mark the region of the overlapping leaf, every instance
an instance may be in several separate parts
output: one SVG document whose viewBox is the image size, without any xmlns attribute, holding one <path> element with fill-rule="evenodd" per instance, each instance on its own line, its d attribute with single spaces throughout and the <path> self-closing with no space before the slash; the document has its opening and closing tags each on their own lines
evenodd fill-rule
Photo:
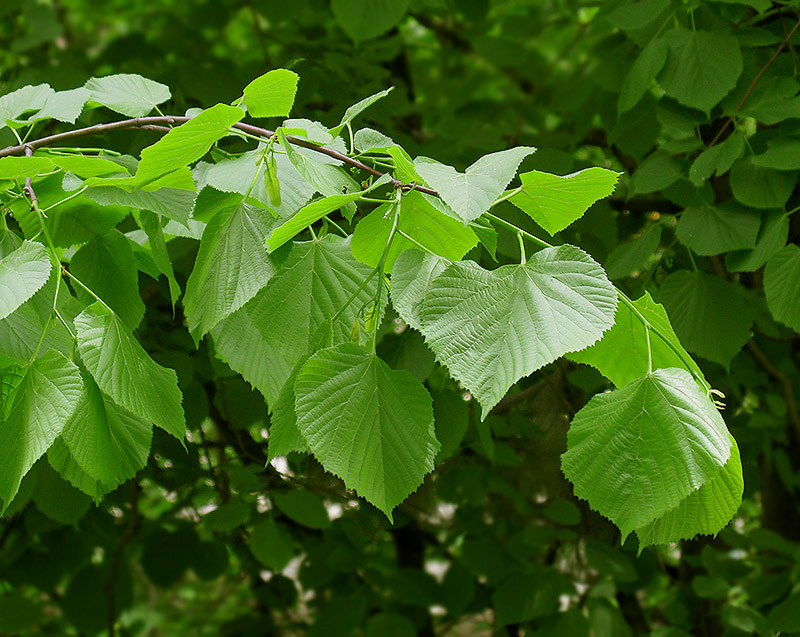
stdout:
<svg viewBox="0 0 800 637">
<path fill-rule="evenodd" d="M 432 282 L 447 268 L 448 262 L 440 257 L 415 250 L 408 250 L 399 255 L 395 262 L 392 274 L 391 296 L 394 307 L 406 323 L 418 330 L 422 330 L 422 303 L 428 292 Z"/>
<path fill-rule="evenodd" d="M 800 332 L 800 249 L 797 245 L 791 244 L 785 247 L 768 261 L 765 269 L 764 280 L 764 287 L 768 306 L 775 319 L 797 331 Z"/>
<path fill-rule="evenodd" d="M 52 264 L 46 250 L 42 244 L 26 240 L 15 250 L 0 260 L 0 319 L 7 317 L 37 292 L 49 278 L 52 268 Z"/>
</svg>

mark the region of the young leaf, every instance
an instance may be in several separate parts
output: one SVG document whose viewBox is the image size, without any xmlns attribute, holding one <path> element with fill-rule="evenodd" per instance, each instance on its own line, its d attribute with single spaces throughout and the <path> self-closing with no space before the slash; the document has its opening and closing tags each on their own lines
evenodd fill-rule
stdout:
<svg viewBox="0 0 800 637">
<path fill-rule="evenodd" d="M 169 88 L 164 85 L 136 74 L 116 74 L 98 78 L 91 78 L 86 82 L 85 87 L 90 93 L 90 99 L 128 117 L 141 117 L 147 115 L 158 105 L 170 99 L 171 95 Z"/>
<path fill-rule="evenodd" d="M 275 272 L 275 267 L 265 248 L 266 237 L 275 224 L 275 218 L 266 210 L 241 203 L 234 207 L 225 209 L 217 213 L 205 229 L 193 270 L 187 282 L 184 303 L 187 320 L 193 337 L 197 341 L 221 321 L 253 298 L 258 291 L 263 288 Z"/>
<path fill-rule="evenodd" d="M 624 537 L 661 516 L 718 475 L 731 456 L 732 442 L 722 419 L 714 405 L 685 369 L 658 369 L 614 391 L 596 395 L 575 416 L 568 431 L 567 451 L 562 457 L 562 470 L 575 487 L 575 494 L 617 525 Z"/>
<path fill-rule="evenodd" d="M 386 96 L 394 89 L 392 87 L 383 90 L 361 100 L 355 104 L 347 108 L 339 124 L 330 131 L 330 134 L 335 137 L 340 133 L 343 128 L 362 112 L 377 101 Z"/>
<path fill-rule="evenodd" d="M 392 520 L 392 510 L 422 483 L 425 474 L 433 470 L 433 462 L 440 446 L 435 436 L 431 398 L 422 384 L 406 371 L 393 371 L 379 358 L 358 345 L 347 343 L 319 351 L 311 357 L 298 374 L 296 389 L 297 424 L 313 453 L 325 469 L 342 478 L 346 486 L 353 489 Z"/>
<path fill-rule="evenodd" d="M 800 332 L 800 249 L 797 245 L 791 244 L 785 247 L 768 261 L 764 275 L 764 288 L 768 307 L 775 319 L 797 331 Z"/>
<path fill-rule="evenodd" d="M 243 94 L 243 102 L 247 108 L 249 114 L 256 117 L 288 116 L 294 102 L 299 77 L 295 72 L 285 69 L 274 69 L 250 82 L 245 88 Z"/>
<path fill-rule="evenodd" d="M 3 379 L 0 383 L 0 389 L 3 393 L 0 406 L 3 425 L 0 429 L 0 497 L 3 511 L 8 507 L 17 492 L 22 478 L 45 452 L 61 432 L 77 406 L 82 390 L 81 376 L 76 365 L 54 350 L 50 350 L 45 355 L 26 366 L 17 369 L 13 381 L 9 384 L 7 370 L 0 370 Z"/>
<path fill-rule="evenodd" d="M 425 157 L 419 157 L 414 160 L 414 167 L 419 174 L 461 218 L 465 224 L 479 217 L 487 211 L 511 181 L 523 159 L 537 150 L 531 147 L 516 147 L 503 151 L 489 154 L 482 157 L 470 166 L 465 173 L 459 173 L 452 167 Z"/>
<path fill-rule="evenodd" d="M 88 307 L 75 318 L 74 322 L 77 332 L 78 350 L 84 363 L 102 391 L 109 396 L 120 406 L 163 429 L 180 440 L 185 436 L 185 424 L 181 393 L 178 387 L 176 372 L 155 363 L 125 327 L 117 316 L 99 301 Z"/>
<path fill-rule="evenodd" d="M 147 462 L 152 436 L 152 424 L 120 407 L 107 396 L 103 395 L 92 377 L 87 374 L 82 374 L 84 389 L 74 413 L 65 426 L 61 436 L 71 455 L 86 474 L 107 486 L 115 486 L 134 476 Z"/>
<path fill-rule="evenodd" d="M 583 215 L 588 208 L 597 201 L 608 196 L 612 193 L 619 178 L 619 174 L 603 168 L 595 167 L 563 176 L 537 171 L 532 171 L 520 174 L 522 184 L 520 192 L 508 200 L 522 210 L 547 232 L 552 235 L 564 229 Z"/>
<path fill-rule="evenodd" d="M 49 277 L 52 269 L 52 263 L 46 250 L 42 244 L 26 240 L 15 250 L 0 260 L 0 319 L 7 317 L 30 298 L 45 284 Z"/>
<path fill-rule="evenodd" d="M 625 303 L 620 303 L 617 308 L 616 319 L 614 325 L 599 342 L 584 350 L 569 354 L 568 358 L 577 362 L 591 365 L 597 369 L 617 387 L 621 388 L 630 382 L 646 374 L 648 370 L 647 336 L 642 322 Z M 671 347 L 652 331 L 650 337 L 653 368 L 684 368 L 703 379 L 703 373 L 683 347 L 674 332 L 664 307 L 654 301 L 646 291 L 643 296 L 632 302 L 644 319 L 667 338 Z M 675 349 L 683 355 L 677 354 Z"/>
<path fill-rule="evenodd" d="M 735 440 L 731 436 L 731 455 L 721 471 L 698 490 L 691 493 L 673 509 L 641 528 L 635 529 L 639 539 L 640 549 L 652 544 L 665 544 L 693 538 L 699 534 L 714 535 L 724 528 L 735 514 L 741 503 L 744 484 L 739 450 Z"/>
<path fill-rule="evenodd" d="M 538 251 L 524 265 L 507 265 L 488 272 L 472 261 L 457 262 L 451 265 L 431 283 L 422 305 L 422 333 L 438 360 L 481 402 L 483 419 L 515 382 L 568 352 L 580 350 L 596 342 L 613 323 L 618 295 L 600 266 L 583 251 L 573 246 L 564 245 Z"/>
<path fill-rule="evenodd" d="M 9 156 L 0 158 L 0 179 L 5 180 L 22 180 L 29 177 L 33 178 L 40 174 L 52 171 L 56 168 L 55 164 L 47 157 L 21 157 Z"/>
<path fill-rule="evenodd" d="M 217 140 L 227 135 L 231 126 L 239 121 L 245 115 L 242 109 L 222 104 L 218 104 L 205 110 L 187 122 L 173 129 L 153 145 L 146 147 L 142 152 L 135 179 L 135 185 L 140 187 L 146 185 L 203 157 Z"/>
</svg>

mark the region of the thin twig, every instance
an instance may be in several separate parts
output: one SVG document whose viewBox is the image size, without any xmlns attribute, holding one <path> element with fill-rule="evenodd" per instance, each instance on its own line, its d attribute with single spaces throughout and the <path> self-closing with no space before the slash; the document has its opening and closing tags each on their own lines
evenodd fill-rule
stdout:
<svg viewBox="0 0 800 637">
<path fill-rule="evenodd" d="M 709 148 L 715 145 L 721 136 L 733 121 L 736 115 L 741 109 L 750 96 L 756 85 L 766 71 L 772 64 L 785 46 L 800 26 L 800 20 L 799 20 L 781 43 L 767 63 L 762 68 L 753 80 L 749 86 L 734 112 L 725 123 L 715 136 L 709 145 Z"/>
<path fill-rule="evenodd" d="M 187 122 L 193 118 L 185 116 L 149 116 L 96 125 L 43 137 L 0 150 L 0 157 L 31 153 L 36 149 L 63 141 L 86 135 L 97 135 L 116 130 L 141 129 L 169 131 L 164 125 L 179 125 Z M 325 155 L 352 166 L 376 177 L 383 177 L 383 173 L 339 151 L 318 145 L 307 140 L 287 135 L 286 139 L 291 143 Z M 232 128 L 268 139 L 274 136 L 274 131 L 237 121 Z M 393 187 L 404 191 L 415 190 L 436 196 L 437 192 L 430 188 L 415 184 L 405 184 L 400 180 L 393 178 L 389 181 Z"/>
</svg>

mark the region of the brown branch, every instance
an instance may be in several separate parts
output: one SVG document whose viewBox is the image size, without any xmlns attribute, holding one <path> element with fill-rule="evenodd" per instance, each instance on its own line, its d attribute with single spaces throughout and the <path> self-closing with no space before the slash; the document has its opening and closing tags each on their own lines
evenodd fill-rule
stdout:
<svg viewBox="0 0 800 637">
<path fill-rule="evenodd" d="M 29 176 L 25 180 L 25 184 L 23 188 L 23 193 L 27 196 L 31 203 L 31 210 L 33 211 L 35 207 L 38 202 L 38 198 L 36 195 L 32 185 L 32 180 Z M 24 148 L 24 153 L 26 157 L 31 157 L 33 154 L 33 149 L 26 145 Z"/>
<path fill-rule="evenodd" d="M 749 86 L 734 112 L 725 123 L 721 129 L 717 133 L 709 145 L 709 148 L 715 145 L 721 136 L 733 121 L 736 115 L 741 109 L 750 96 L 756 85 L 766 71 L 772 64 L 785 46 L 800 26 L 800 20 L 799 20 L 781 43 L 767 63 L 761 69 Z"/>
<path fill-rule="evenodd" d="M 794 396 L 793 388 L 793 384 L 790 378 L 788 377 L 776 367 L 755 343 L 752 339 L 745 344 L 752 355 L 768 374 L 781 384 L 789 418 L 800 438 L 800 416 Z"/>
<path fill-rule="evenodd" d="M 132 129 L 167 130 L 164 125 L 178 125 L 188 122 L 192 117 L 180 116 L 148 116 L 95 125 L 44 137 L 14 146 L 10 146 L 0 150 L 0 157 L 32 153 L 36 149 L 81 136 L 97 135 L 116 130 Z M 377 177 L 381 177 L 385 174 L 370 166 L 336 150 L 318 145 L 306 140 L 292 136 L 287 136 L 286 140 L 291 143 L 328 156 Z M 268 139 L 274 136 L 274 131 L 237 121 L 233 128 Z M 406 191 L 415 190 L 436 196 L 437 192 L 431 188 L 414 184 L 405 184 L 400 180 L 393 178 L 389 181 L 394 188 Z"/>
</svg>

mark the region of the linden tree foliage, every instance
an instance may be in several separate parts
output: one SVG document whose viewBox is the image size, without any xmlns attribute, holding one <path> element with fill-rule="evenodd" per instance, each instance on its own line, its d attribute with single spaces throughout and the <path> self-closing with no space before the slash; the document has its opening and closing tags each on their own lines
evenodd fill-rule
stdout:
<svg viewBox="0 0 800 637">
<path fill-rule="evenodd" d="M 798 39 L 800 24 L 796 0 L 547 2 L 331 1 L 135 4 L 8 2 L 0 36 L 0 193 L 0 632 L 225 634 L 397 635 L 474 634 L 488 627 L 513 634 L 782 634 L 800 631 L 796 563 L 800 538 L 797 331 L 800 327 Z"/>
</svg>

